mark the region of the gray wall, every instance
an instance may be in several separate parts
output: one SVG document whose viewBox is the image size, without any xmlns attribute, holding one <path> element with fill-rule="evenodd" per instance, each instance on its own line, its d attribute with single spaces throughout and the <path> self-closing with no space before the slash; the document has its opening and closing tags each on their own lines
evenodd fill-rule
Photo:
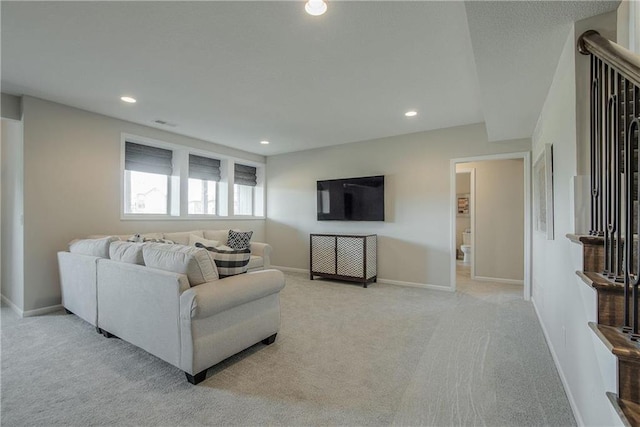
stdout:
<svg viewBox="0 0 640 427">
<path fill-rule="evenodd" d="M 22 113 L 21 108 L 21 98 L 13 95 L 2 93 L 1 96 L 1 101 L 0 108 L 2 117 L 14 120 L 21 120 Z"/>
<path fill-rule="evenodd" d="M 267 161 L 267 239 L 274 247 L 273 265 L 309 270 L 309 232 L 378 233 L 378 277 L 387 280 L 450 288 L 451 281 L 449 269 L 451 236 L 450 184 L 450 159 L 499 153 L 529 151 L 531 141 L 527 139 L 496 144 L 488 142 L 483 123 L 446 129 L 405 135 L 269 157 Z M 372 175 L 385 174 L 386 222 L 341 222 L 316 220 L 316 180 Z"/>
<path fill-rule="evenodd" d="M 24 129 L 24 258 L 29 261 L 24 273 L 24 311 L 60 304 L 56 251 L 67 249 L 68 242 L 73 239 L 93 234 L 125 234 L 139 232 L 234 228 L 254 230 L 254 241 L 264 241 L 264 220 L 205 220 L 201 221 L 183 220 L 141 221 L 120 219 L 120 156 L 122 132 L 195 148 L 215 151 L 220 154 L 261 162 L 265 161 L 264 157 L 199 140 L 182 136 L 34 98 L 23 97 Z"/>
<path fill-rule="evenodd" d="M 23 207 L 23 168 L 22 164 L 23 150 L 22 123 L 18 121 L 4 119 L 0 120 L 1 128 L 1 192 L 2 196 L 1 213 L 1 262 L 2 266 L 1 275 L 2 284 L 1 291 L 4 298 L 18 310 L 23 310 L 24 304 L 24 228 L 22 223 Z"/>
</svg>

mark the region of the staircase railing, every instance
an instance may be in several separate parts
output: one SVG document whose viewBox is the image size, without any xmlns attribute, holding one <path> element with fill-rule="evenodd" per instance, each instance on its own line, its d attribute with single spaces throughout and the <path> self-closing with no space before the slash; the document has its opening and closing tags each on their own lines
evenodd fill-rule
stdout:
<svg viewBox="0 0 640 427">
<path fill-rule="evenodd" d="M 640 289 L 640 240 L 640 222 L 638 218 L 638 202 L 640 198 L 640 187 L 637 182 L 640 169 L 640 159 L 638 155 L 640 122 L 640 57 L 593 31 L 587 31 L 578 39 L 578 51 L 591 57 L 590 75 L 591 79 L 590 113 L 591 201 L 591 217 L 590 234 L 604 237 L 604 264 L 602 273 L 610 279 L 624 284 L 624 331 L 630 334 L 631 339 L 640 341 L 638 296 Z"/>
</svg>

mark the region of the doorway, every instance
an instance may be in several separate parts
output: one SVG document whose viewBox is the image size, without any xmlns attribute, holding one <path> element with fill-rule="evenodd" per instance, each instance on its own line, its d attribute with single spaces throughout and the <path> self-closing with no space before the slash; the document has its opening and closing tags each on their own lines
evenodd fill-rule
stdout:
<svg viewBox="0 0 640 427">
<path fill-rule="evenodd" d="M 522 286 L 524 299 L 529 300 L 531 295 L 530 262 L 531 223 L 530 216 L 530 153 L 509 153 L 505 154 L 452 159 L 451 164 L 450 193 L 451 205 L 451 287 L 455 290 L 457 286 L 457 266 L 473 281 L 518 284 Z M 469 177 L 469 192 L 464 191 L 466 186 L 457 186 L 458 178 Z M 467 263 L 459 260 L 463 248 L 467 254 Z M 463 237 L 469 245 L 462 246 Z M 463 276 L 465 287 L 468 283 L 467 278 Z M 466 234 L 461 232 L 461 224 Z"/>
</svg>

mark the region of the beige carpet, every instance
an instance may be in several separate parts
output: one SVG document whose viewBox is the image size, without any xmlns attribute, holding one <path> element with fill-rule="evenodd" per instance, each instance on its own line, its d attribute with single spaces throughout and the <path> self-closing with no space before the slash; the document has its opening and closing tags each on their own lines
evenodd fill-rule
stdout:
<svg viewBox="0 0 640 427">
<path fill-rule="evenodd" d="M 2 307 L 1 421 L 3 425 L 271 425 L 513 425 L 575 425 L 573 417 L 531 304 L 523 301 L 521 286 L 484 284 L 461 280 L 457 294 L 373 283 L 367 290 L 352 284 L 320 280 L 309 281 L 306 275 L 287 273 L 287 285 L 282 294 L 282 330 L 272 346 L 257 345 L 209 370 L 207 379 L 197 387 L 187 383 L 181 371 L 119 339 L 106 339 L 77 317 L 60 313 L 33 318 L 19 319 L 8 308 Z"/>
</svg>

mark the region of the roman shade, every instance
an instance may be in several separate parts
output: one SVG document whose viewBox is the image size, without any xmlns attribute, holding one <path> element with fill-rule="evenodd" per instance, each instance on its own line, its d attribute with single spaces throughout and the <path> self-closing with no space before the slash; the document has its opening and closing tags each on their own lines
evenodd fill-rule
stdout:
<svg viewBox="0 0 640 427">
<path fill-rule="evenodd" d="M 256 186 L 257 184 L 256 167 L 249 166 L 236 163 L 234 171 L 234 180 L 235 184 L 251 186 Z"/>
<path fill-rule="evenodd" d="M 126 141 L 125 150 L 125 170 L 160 174 L 169 176 L 172 175 L 172 158 L 173 152 L 170 150 L 139 144 Z"/>
<path fill-rule="evenodd" d="M 220 165 L 220 160 L 189 154 L 189 178 L 198 179 L 217 182 L 221 180 Z"/>
</svg>

